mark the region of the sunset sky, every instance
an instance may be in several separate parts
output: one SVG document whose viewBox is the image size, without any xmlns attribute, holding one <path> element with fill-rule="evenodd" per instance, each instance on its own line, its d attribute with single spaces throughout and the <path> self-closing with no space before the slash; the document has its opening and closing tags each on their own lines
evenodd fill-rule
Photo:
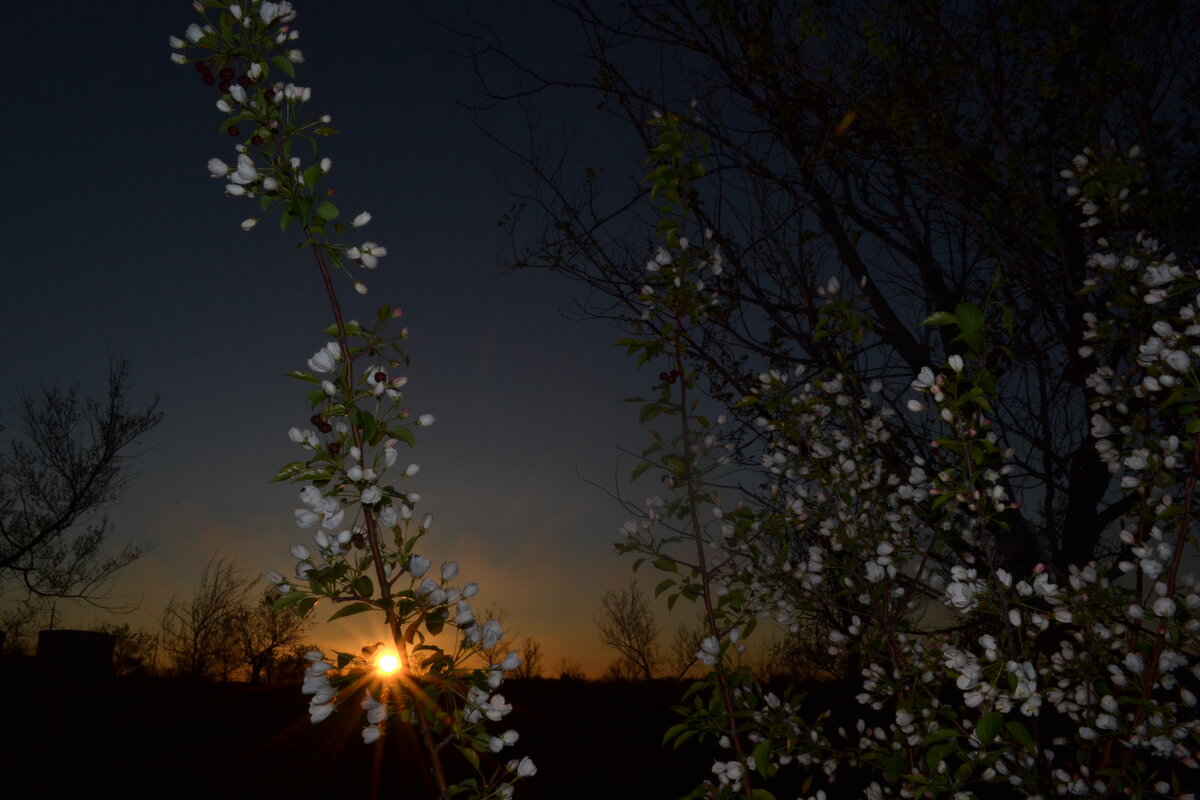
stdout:
<svg viewBox="0 0 1200 800">
<path fill-rule="evenodd" d="M 134 540 L 151 551 L 114 583 L 114 593 L 141 604 L 133 615 L 117 619 L 86 608 L 63 608 L 69 625 L 109 621 L 153 628 L 172 593 L 188 594 L 213 554 L 233 557 L 248 575 L 293 567 L 287 547 L 310 536 L 293 525 L 296 490 L 267 480 L 281 465 L 301 456 L 285 433 L 308 418 L 305 386 L 285 378 L 323 344 L 329 315 L 312 259 L 271 224 L 247 234 L 238 227 L 254 204 L 225 197 L 204 166 L 210 157 L 234 160 L 232 140 L 217 133 L 222 116 L 191 68 L 170 64 L 167 40 L 196 19 L 187 0 L 148 3 L 17 4 L 6 12 L 10 40 L 3 52 L 10 123 L 4 125 L 6 241 L 2 421 L 11 425 L 19 393 L 79 382 L 86 391 L 100 391 L 110 358 L 130 359 L 136 399 L 160 395 L 165 421 L 143 444 L 132 489 L 111 513 L 118 541 Z M 634 461 L 620 451 L 642 449 L 635 407 L 621 400 L 655 382 L 611 344 L 621 334 L 605 324 L 565 318 L 577 287 L 548 274 L 505 274 L 498 257 L 510 244 L 495 223 L 511 205 L 499 179 L 521 177 L 520 167 L 484 137 L 467 109 L 475 85 L 469 62 L 446 51 L 455 42 L 447 27 L 490 27 L 515 50 L 561 74 L 589 75 L 572 21 L 548 3 L 541 14 L 511 19 L 505 3 L 300 0 L 297 24 L 305 57 L 297 82 L 313 88 L 313 109 L 333 115 L 330 180 L 344 214 L 371 211 L 369 237 L 389 248 L 363 300 L 349 292 L 350 316 L 366 316 L 384 301 L 403 308 L 411 331 L 408 405 L 438 417 L 412 454 L 422 471 L 411 483 L 437 521 L 425 554 L 459 561 L 462 579 L 480 582 L 479 609 L 494 602 L 507 611 L 509 629 L 541 639 L 550 669 L 569 655 L 595 675 L 611 660 L 595 638 L 599 595 L 628 581 L 632 562 L 613 556 L 612 545 L 625 514 L 595 483 L 638 500 L 652 486 L 627 484 Z M 580 132 L 579 169 L 593 157 L 635 174 L 640 163 L 637 140 L 583 103 L 549 109 L 546 124 Z M 384 635 L 362 616 L 318 630 L 320 643 L 354 648 Z M 500 114 L 490 124 L 519 134 L 520 122 Z M 670 629 L 685 618 L 663 613 L 659 622 Z"/>
</svg>

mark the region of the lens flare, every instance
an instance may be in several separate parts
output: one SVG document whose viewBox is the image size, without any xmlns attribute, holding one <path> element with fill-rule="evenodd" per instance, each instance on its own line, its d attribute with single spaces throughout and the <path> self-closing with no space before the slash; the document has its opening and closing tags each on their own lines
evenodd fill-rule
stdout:
<svg viewBox="0 0 1200 800">
<path fill-rule="evenodd" d="M 384 653 L 378 659 L 376 665 L 377 670 L 384 674 L 389 674 L 397 671 L 400 667 L 400 661 L 396 654 L 392 653 Z"/>
</svg>

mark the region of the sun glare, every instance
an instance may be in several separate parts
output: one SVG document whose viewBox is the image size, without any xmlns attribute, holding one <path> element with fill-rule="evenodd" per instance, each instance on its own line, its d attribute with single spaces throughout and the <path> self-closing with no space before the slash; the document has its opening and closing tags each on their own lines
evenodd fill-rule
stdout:
<svg viewBox="0 0 1200 800">
<path fill-rule="evenodd" d="M 384 653 L 377 659 L 376 666 L 378 671 L 385 674 L 389 674 L 397 671 L 400 667 L 400 662 L 398 657 L 393 653 Z"/>
</svg>

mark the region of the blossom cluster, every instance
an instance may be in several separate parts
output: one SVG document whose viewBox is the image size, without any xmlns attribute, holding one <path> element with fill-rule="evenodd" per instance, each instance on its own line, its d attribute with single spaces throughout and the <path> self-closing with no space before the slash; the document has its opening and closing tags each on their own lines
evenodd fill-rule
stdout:
<svg viewBox="0 0 1200 800">
<path fill-rule="evenodd" d="M 260 214 L 242 220 L 241 228 L 249 231 L 278 207 L 283 227 L 297 219 L 309 238 L 324 237 L 320 245 L 339 270 L 349 261 L 365 269 L 375 269 L 388 248 L 369 240 L 349 247 L 336 243 L 336 238 L 348 230 L 360 228 L 371 222 L 372 215 L 364 210 L 346 224 L 336 222 L 340 210 L 317 187 L 332 168 L 331 158 L 315 155 L 309 164 L 293 152 L 293 143 L 306 138 L 316 150 L 316 138 L 333 135 L 329 114 L 300 119 L 300 107 L 312 100 L 312 89 L 290 81 L 272 79 L 273 72 L 294 79 L 296 66 L 305 61 L 302 51 L 292 46 L 301 34 L 292 25 L 297 13 L 291 3 L 252 2 L 225 6 L 216 25 L 209 22 L 203 5 L 196 9 L 205 16 L 204 24 L 191 23 L 184 37 L 170 36 L 171 59 L 178 64 L 193 64 L 203 83 L 217 89 L 216 109 L 227 117 L 221 128 L 238 141 L 232 163 L 213 157 L 206 164 L 211 178 L 225 180 L 226 196 L 259 200 Z M 352 277 L 356 291 L 366 293 L 367 285 Z"/>
<path fill-rule="evenodd" d="M 704 797 L 747 795 L 788 765 L 819 771 L 832 783 L 842 765 L 873 770 L 865 797 L 972 796 L 994 784 L 1023 797 L 1115 795 L 1136 790 L 1144 797 L 1192 797 L 1175 787 L 1200 761 L 1196 695 L 1200 688 L 1200 599 L 1195 578 L 1180 571 L 1180 553 L 1195 540 L 1192 525 L 1191 453 L 1200 445 L 1200 385 L 1193 367 L 1199 343 L 1200 272 L 1184 268 L 1149 236 L 1139 232 L 1122 241 L 1098 238 L 1088 290 L 1103 293 L 1116 312 L 1107 319 L 1085 316 L 1085 359 L 1138 337 L 1130 364 L 1103 356 L 1085 384 L 1093 391 L 1091 433 L 1118 486 L 1143 498 L 1120 526 L 1118 558 L 1069 566 L 1058 574 L 1036 562 L 1022 575 L 1001 559 L 1013 497 L 1013 453 L 990 413 L 986 311 L 966 304 L 931 317 L 928 324 L 956 326 L 963 349 L 913 377 L 910 398 L 846 371 L 769 368 L 733 411 L 754 430 L 765 491 L 727 504 L 703 481 L 734 437 L 687 418 L 685 394 L 664 394 L 653 412 L 674 414 L 693 429 L 673 442 L 686 448 L 662 455 L 661 436 L 650 451 L 676 496 L 648 498 L 639 517 L 622 525 L 620 549 L 639 553 L 670 573 L 660 587 L 669 598 L 706 596 L 710 628 L 694 657 L 712 670 L 703 685 L 714 694 L 709 710 L 732 698 L 725 720 L 699 710 L 674 729 L 713 733 L 730 753 L 714 763 Z M 785 637 L 817 628 L 827 643 L 833 675 L 856 663 L 861 671 L 860 713 L 769 693 L 736 669 L 730 656 L 757 621 L 770 621 Z M 659 247 L 648 264 L 644 319 L 659 335 L 636 344 L 639 351 L 677 356 L 680 319 L 712 306 L 704 284 L 676 279 L 668 270 L 692 257 L 681 242 Z M 1113 227 L 1113 215 L 1129 214 L 1139 193 L 1101 174 L 1094 153 L 1076 157 L 1068 174 L 1088 232 Z M 870 317 L 832 278 L 819 294 L 823 326 L 856 344 Z M 899 418 L 906 413 L 925 427 L 930 447 L 901 449 Z M 705 559 L 684 559 L 678 544 L 682 533 L 698 541 Z M 713 520 L 699 524 L 696 507 L 711 504 Z M 674 360 L 683 387 L 697 378 Z"/>
</svg>

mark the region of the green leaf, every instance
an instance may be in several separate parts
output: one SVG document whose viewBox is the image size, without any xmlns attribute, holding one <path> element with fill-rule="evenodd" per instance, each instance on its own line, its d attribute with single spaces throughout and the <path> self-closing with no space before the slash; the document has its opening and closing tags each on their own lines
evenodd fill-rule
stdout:
<svg viewBox="0 0 1200 800">
<path fill-rule="evenodd" d="M 686 723 L 679 723 L 669 727 L 662 739 L 662 744 L 666 744 L 687 730 L 688 727 Z M 678 747 L 678 741 L 675 746 Z"/>
<path fill-rule="evenodd" d="M 294 66 L 290 60 L 280 54 L 271 59 L 272 64 L 290 78 L 295 79 L 295 71 Z"/>
<path fill-rule="evenodd" d="M 388 428 L 388 435 L 398 440 L 406 443 L 411 447 L 415 447 L 415 438 L 409 427 Z"/>
<path fill-rule="evenodd" d="M 358 602 L 345 606 L 331 616 L 329 621 L 353 615 L 372 610 L 374 606 L 368 603 L 362 602 Z"/>
<path fill-rule="evenodd" d="M 997 711 L 992 711 L 983 715 L 975 729 L 976 736 L 983 745 L 987 745 L 993 741 L 1002 729 L 1004 721 L 1004 717 L 1002 713 Z"/>
<path fill-rule="evenodd" d="M 753 751 L 753 755 L 756 771 L 765 778 L 769 777 L 767 772 L 771 763 L 771 742 L 765 739 L 757 744 Z"/>
<path fill-rule="evenodd" d="M 930 775 L 937 775 L 937 765 L 952 753 L 959 749 L 957 742 L 951 742 L 931 747 L 926 755 L 926 761 Z"/>
<path fill-rule="evenodd" d="M 292 480 L 297 482 L 304 481 L 310 481 L 314 482 L 327 481 L 332 478 L 332 472 L 330 468 L 326 467 L 314 467 L 300 471 L 292 477 Z"/>
<path fill-rule="evenodd" d="M 739 399 L 733 408 L 742 408 L 758 404 L 760 402 L 758 397 L 751 395 L 745 395 Z"/>
<path fill-rule="evenodd" d="M 373 594 L 373 583 L 370 577 L 364 574 L 355 579 L 352 585 L 355 592 L 362 597 L 371 597 Z"/>
<path fill-rule="evenodd" d="M 984 321 L 984 314 L 978 307 L 971 303 L 960 303 L 956 306 L 955 313 L 955 318 L 961 330 L 965 333 L 972 333 L 983 329 Z"/>
<path fill-rule="evenodd" d="M 639 414 L 639 422 L 644 423 L 656 417 L 662 413 L 662 407 L 656 402 L 652 402 L 644 405 Z"/>
<path fill-rule="evenodd" d="M 955 315 L 945 311 L 939 311 L 932 314 L 922 321 L 920 325 L 927 326 L 939 326 L 953 324 L 957 321 Z"/>
<path fill-rule="evenodd" d="M 278 599 L 272 606 L 272 611 L 277 611 L 295 605 L 308 596 L 305 592 L 297 591 L 292 591 Z"/>
<path fill-rule="evenodd" d="M 675 580 L 669 578 L 660 582 L 656 587 L 654 593 L 655 597 L 660 596 L 665 591 L 675 585 Z"/>
<path fill-rule="evenodd" d="M 319 206 L 317 210 L 317 214 L 322 220 L 331 221 L 337 217 L 339 213 L 338 209 L 334 204 L 329 201 L 323 201 Z"/>
<path fill-rule="evenodd" d="M 775 800 L 775 797 L 772 793 L 765 789 L 757 788 L 752 790 L 751 796 L 752 800 Z"/>
<path fill-rule="evenodd" d="M 468 747 L 458 746 L 459 751 L 460 751 L 469 763 L 471 763 L 474 768 L 478 770 L 480 762 L 478 753 L 474 750 Z"/>
<path fill-rule="evenodd" d="M 377 427 L 377 421 L 371 413 L 365 410 L 358 408 L 351 409 L 351 417 L 355 425 L 361 429 L 364 439 L 370 440 L 374 437 Z"/>
<path fill-rule="evenodd" d="M 305 186 L 314 187 L 323 173 L 319 164 L 313 164 L 306 168 L 302 173 Z M 311 202 L 308 204 L 311 206 Z"/>
<path fill-rule="evenodd" d="M 277 482 L 292 479 L 307 469 L 308 465 L 304 462 L 291 462 L 279 470 L 270 482 Z"/>
<path fill-rule="evenodd" d="M 663 557 L 654 560 L 653 565 L 661 571 L 678 573 L 678 568 L 674 560 Z"/>
<path fill-rule="evenodd" d="M 630 480 L 631 484 L 633 482 L 650 468 L 654 464 L 651 462 L 644 462 L 638 465 L 632 472 Z"/>
<path fill-rule="evenodd" d="M 1010 735 L 1019 743 L 1028 750 L 1033 751 L 1037 749 L 1035 743 L 1029 732 L 1022 723 L 1015 721 L 1010 721 L 1005 724 L 1005 728 Z"/>
<path fill-rule="evenodd" d="M 958 734 L 957 730 L 951 727 L 943 727 L 934 731 L 925 737 L 925 744 L 932 744 L 936 742 L 940 742 L 956 738 Z"/>
<path fill-rule="evenodd" d="M 678 477 L 682 477 L 686 475 L 688 470 L 688 465 L 686 460 L 678 455 L 671 454 L 663 457 L 662 462 L 663 466 Z"/>
</svg>

